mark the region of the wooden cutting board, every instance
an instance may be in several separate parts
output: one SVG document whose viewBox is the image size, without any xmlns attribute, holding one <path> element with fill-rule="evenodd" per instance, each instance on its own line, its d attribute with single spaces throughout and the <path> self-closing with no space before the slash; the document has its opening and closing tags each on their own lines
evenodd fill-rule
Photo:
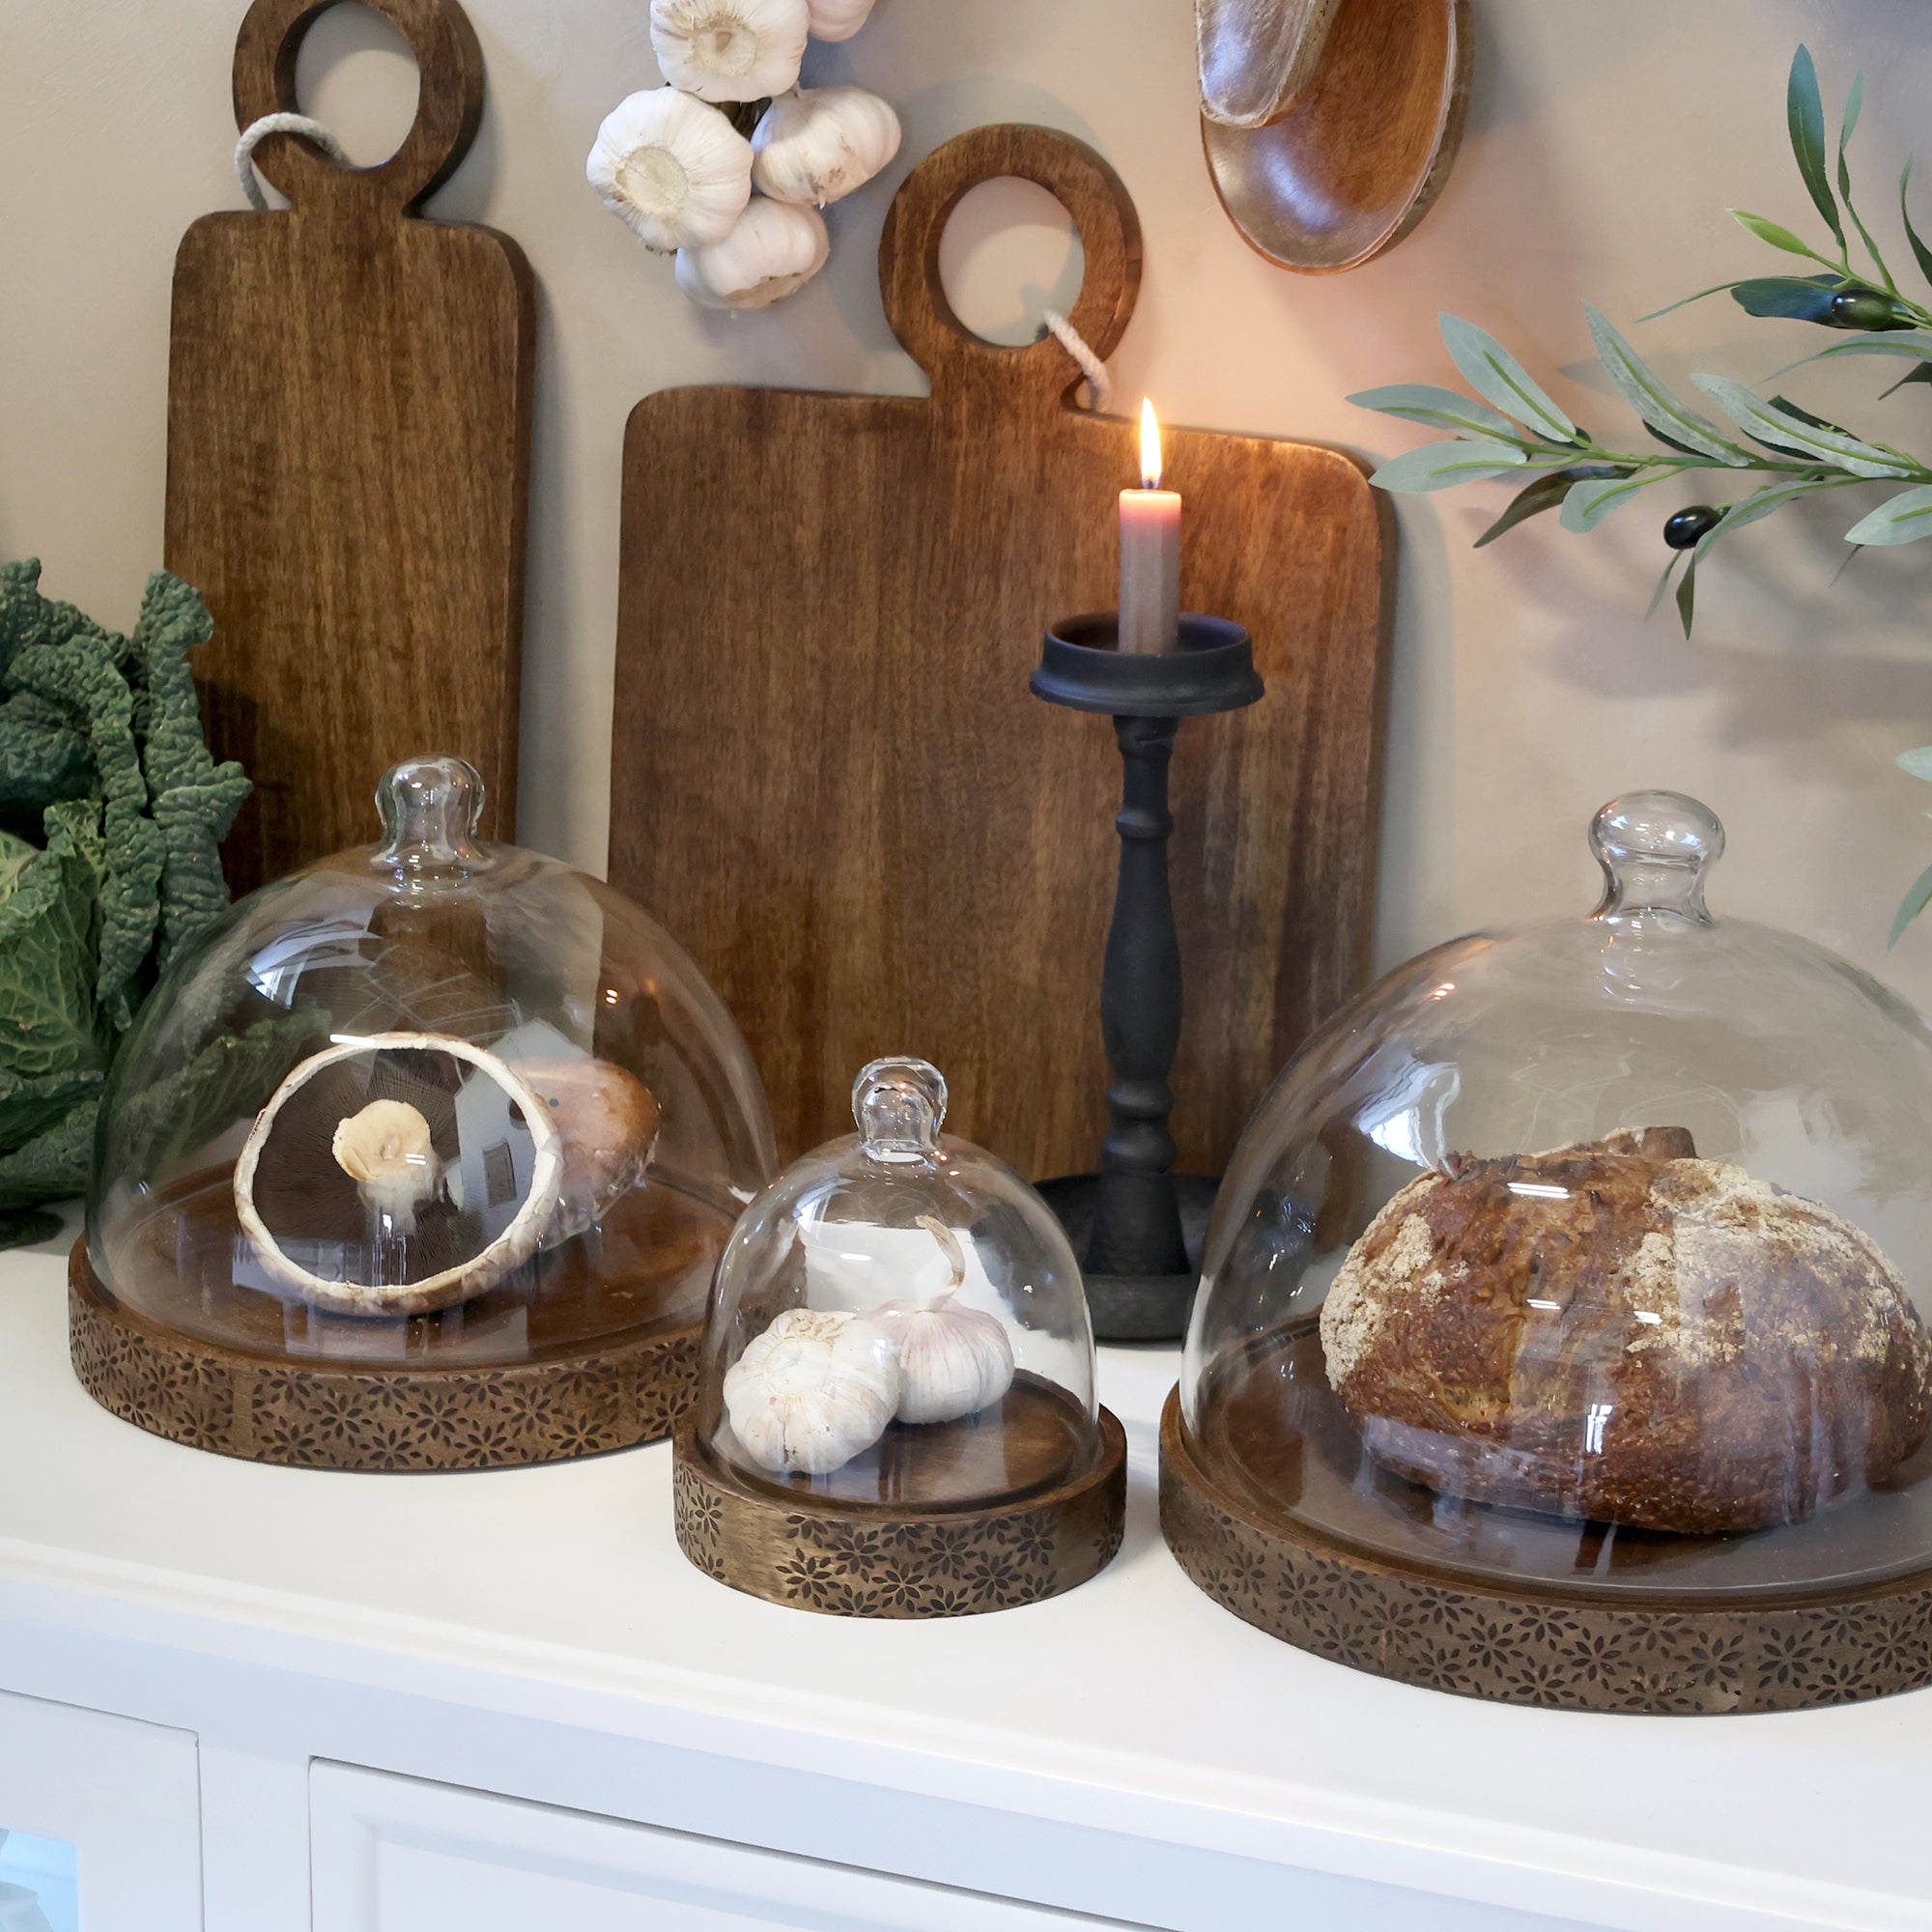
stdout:
<svg viewBox="0 0 1932 1932">
<path fill-rule="evenodd" d="M 214 755 L 241 758 L 256 784 L 224 850 L 231 884 L 243 891 L 316 855 L 374 838 L 372 788 L 385 767 L 412 753 L 456 752 L 478 766 L 490 788 L 485 832 L 513 834 L 533 333 L 533 279 L 516 243 L 485 228 L 419 220 L 413 212 L 460 162 L 480 122 L 484 68 L 474 33 L 454 0 L 370 0 L 410 41 L 420 70 L 417 117 L 396 155 L 371 169 L 341 167 L 298 135 L 270 134 L 254 152 L 258 171 L 291 198 L 287 212 L 211 213 L 186 230 L 174 278 L 165 550 L 168 567 L 202 590 L 216 622 L 196 660 Z M 233 71 L 238 127 L 295 106 L 295 57 L 316 0 L 253 0 L 240 31 Z"/>
<path fill-rule="evenodd" d="M 1070 320 L 1103 356 L 1126 327 L 1142 270 L 1138 221 L 1120 179 L 1081 142 L 1035 127 L 987 127 L 953 139 L 913 171 L 893 203 L 880 249 L 882 294 L 893 329 L 931 380 L 929 400 L 701 386 L 650 395 L 631 414 L 625 451 L 610 872 L 690 945 L 742 1025 L 767 1080 L 786 1154 L 848 1128 L 852 1076 L 877 1053 L 917 1051 L 939 1064 L 952 1085 L 950 1125 L 1037 1178 L 1095 1166 L 1107 1077 L 1097 1016 L 1101 959 L 1115 888 L 1121 765 L 1109 721 L 1050 707 L 1027 692 L 1045 623 L 1116 602 L 1116 493 L 1137 481 L 1137 425 L 1074 408 L 1078 369 L 1053 338 L 1018 350 L 988 345 L 958 323 L 939 284 L 938 240 L 958 198 L 982 180 L 1015 175 L 1046 186 L 1072 213 L 1085 246 L 1085 281 Z M 1174 881 L 1187 998 L 1173 1123 L 1185 1166 L 1217 1172 L 1252 1106 L 1297 1041 L 1360 984 L 1367 957 L 1384 662 L 1382 522 L 1360 469 L 1341 453 L 1282 441 L 1180 429 L 1167 436 L 1168 483 L 1185 496 L 1182 604 L 1248 626 L 1268 695 L 1250 711 L 1183 723 L 1172 769 Z"/>
</svg>

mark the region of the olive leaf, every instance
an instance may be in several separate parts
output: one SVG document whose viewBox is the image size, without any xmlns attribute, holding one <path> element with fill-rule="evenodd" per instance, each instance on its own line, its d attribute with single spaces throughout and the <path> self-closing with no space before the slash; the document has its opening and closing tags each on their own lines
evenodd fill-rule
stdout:
<svg viewBox="0 0 1932 1932">
<path fill-rule="evenodd" d="M 1776 393 L 1766 399 L 1772 409 L 1788 417 L 1817 429 L 1829 431 L 1840 436 L 1852 437 L 1852 433 L 1840 425 L 1816 414 L 1780 393 Z"/>
<path fill-rule="evenodd" d="M 1932 282 L 1932 251 L 1918 235 L 1912 223 L 1908 204 L 1908 194 L 1914 163 L 1909 157 L 1901 176 L 1899 190 L 1899 203 L 1902 225 L 1921 273 L 1928 282 Z"/>
<path fill-rule="evenodd" d="M 1851 191 L 1847 149 L 1861 115 L 1862 100 L 1862 76 L 1861 72 L 1856 74 L 1847 95 L 1837 147 L 1837 182 L 1839 192 L 1847 208 L 1851 208 Z"/>
<path fill-rule="evenodd" d="M 1896 494 L 1867 515 L 1846 532 L 1846 542 L 1859 545 L 1899 545 L 1932 535 L 1932 486 L 1920 486 Z"/>
<path fill-rule="evenodd" d="M 1894 454 L 1836 429 L 1815 426 L 1775 409 L 1732 378 L 1693 372 L 1692 382 L 1755 440 L 1775 449 L 1821 458 L 1853 474 L 1878 478 L 1909 475 L 1911 467 Z"/>
<path fill-rule="evenodd" d="M 1378 487 L 1397 494 L 1429 492 L 1493 476 L 1525 463 L 1527 454 L 1521 447 L 1474 439 L 1458 439 L 1422 445 L 1400 454 L 1378 468 L 1369 480 Z"/>
<path fill-rule="evenodd" d="M 1689 553 L 1672 552 L 1655 586 L 1644 614 L 1646 622 L 1655 614 L 1680 564 L 1686 561 Z"/>
<path fill-rule="evenodd" d="M 1732 298 L 1751 316 L 1829 323 L 1833 302 L 1842 284 L 1842 278 L 1834 274 L 1822 274 L 1810 277 L 1760 277 L 1737 283 L 1731 287 Z"/>
<path fill-rule="evenodd" d="M 1726 508 L 1719 520 L 1700 537 L 1694 549 L 1693 561 L 1704 557 L 1721 538 L 1771 514 L 1790 502 L 1831 486 L 1828 479 L 1808 477 L 1770 484 Z"/>
<path fill-rule="evenodd" d="M 1464 377 L 1488 402 L 1556 441 L 1565 443 L 1576 440 L 1577 429 L 1507 350 L 1477 326 L 1446 312 L 1437 317 L 1442 340 Z"/>
<path fill-rule="evenodd" d="M 1750 278 L 1731 280 L 1717 284 L 1672 302 L 1637 318 L 1639 324 L 1655 320 L 1719 293 L 1735 290 L 1746 285 Z"/>
<path fill-rule="evenodd" d="M 1932 746 L 1907 751 L 1896 755 L 1894 762 L 1898 767 L 1910 775 L 1932 782 Z"/>
<path fill-rule="evenodd" d="M 1911 384 L 1932 383 L 1932 365 L 1920 363 L 1896 382 L 1880 392 L 1880 399 L 1888 397 L 1898 388 Z"/>
<path fill-rule="evenodd" d="M 1560 522 L 1565 529 L 1580 533 L 1591 531 L 1608 515 L 1634 497 L 1636 493 L 1667 472 L 1658 469 L 1648 469 L 1618 476 L 1585 479 L 1574 483 L 1565 495 Z"/>
<path fill-rule="evenodd" d="M 1852 196 L 1847 150 L 1860 117 L 1862 101 L 1862 72 L 1855 75 L 1847 96 L 1837 146 L 1836 179 L 1845 213 L 1853 223 L 1872 262 L 1878 269 L 1888 290 L 1896 294 L 1896 284 L 1872 236 L 1857 211 Z"/>
<path fill-rule="evenodd" d="M 1633 474 L 1633 467 L 1603 464 L 1584 464 L 1550 471 L 1536 478 L 1515 496 L 1500 516 L 1475 541 L 1474 548 L 1484 547 L 1521 523 L 1563 502 L 1574 485 L 1586 479 L 1618 477 Z"/>
<path fill-rule="evenodd" d="M 1727 211 L 1740 225 L 1759 239 L 1781 250 L 1815 260 L 1823 259 L 1793 232 L 1767 218 L 1739 209 L 1731 209 Z"/>
<path fill-rule="evenodd" d="M 1693 619 L 1696 559 L 1693 554 L 1687 565 L 1684 575 L 1678 582 L 1675 599 L 1686 639 L 1691 636 Z"/>
<path fill-rule="evenodd" d="M 1416 423 L 1484 437 L 1513 438 L 1517 433 L 1517 425 L 1486 405 L 1446 388 L 1425 384 L 1400 384 L 1355 393 L 1345 398 L 1351 404 Z"/>
<path fill-rule="evenodd" d="M 1843 248 L 1844 231 L 1827 178 L 1823 109 L 1815 68 L 1809 49 L 1801 43 L 1794 56 L 1787 83 L 1787 123 L 1791 145 L 1802 177 L 1813 203 Z"/>
<path fill-rule="evenodd" d="M 1887 947 L 1893 947 L 1905 931 L 1932 901 L 1932 866 L 1928 866 L 1907 892 L 1894 916 Z"/>
<path fill-rule="evenodd" d="M 1932 363 L 1932 330 L 1916 329 L 1904 332 L 1879 332 L 1837 343 L 1782 366 L 1773 374 L 1779 377 L 1791 370 L 1821 359 L 1833 359 L 1847 355 L 1879 355 L 1908 357 Z"/>
<path fill-rule="evenodd" d="M 1745 452 L 1724 439 L 1715 425 L 1682 405 L 1593 303 L 1584 302 L 1585 315 L 1601 364 L 1624 399 L 1647 425 L 1677 446 L 1731 466 L 1747 461 Z"/>
</svg>

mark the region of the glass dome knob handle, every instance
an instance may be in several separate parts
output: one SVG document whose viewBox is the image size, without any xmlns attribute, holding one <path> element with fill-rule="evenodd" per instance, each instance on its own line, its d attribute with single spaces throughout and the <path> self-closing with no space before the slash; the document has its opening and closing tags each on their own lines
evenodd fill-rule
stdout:
<svg viewBox="0 0 1932 1932">
<path fill-rule="evenodd" d="M 1645 910 L 1674 912 L 1706 923 L 1709 919 L 1703 897 L 1705 873 L 1722 855 L 1726 837 L 1719 819 L 1705 805 L 1685 795 L 1659 789 L 1625 793 L 1601 808 L 1591 823 L 1591 846 L 1605 876 L 1606 890 L 1598 916 Z"/>
<path fill-rule="evenodd" d="M 948 1106 L 948 1084 L 937 1068 L 921 1059 L 890 1056 L 870 1063 L 860 1073 L 853 1088 L 853 1109 L 865 1153 L 877 1160 L 903 1161 L 935 1157 L 939 1151 L 939 1132 Z"/>
<path fill-rule="evenodd" d="M 476 769 L 453 754 L 409 758 L 392 767 L 379 781 L 374 795 L 386 836 L 378 859 L 421 868 L 456 867 L 480 862 L 485 856 L 474 838 L 483 811 L 486 785 Z"/>
</svg>

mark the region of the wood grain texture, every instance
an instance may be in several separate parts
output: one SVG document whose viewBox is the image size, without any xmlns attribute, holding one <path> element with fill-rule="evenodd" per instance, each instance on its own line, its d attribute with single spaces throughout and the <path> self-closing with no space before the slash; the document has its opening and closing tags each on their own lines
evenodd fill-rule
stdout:
<svg viewBox="0 0 1932 1932">
<path fill-rule="evenodd" d="M 1087 1581 L 1112 1560 L 1122 1541 L 1126 1490 L 1125 1437 L 1120 1422 L 1104 1406 L 1098 1413 L 1099 1450 L 1088 1468 L 1053 1488 L 988 1508 L 923 1511 L 779 1495 L 750 1484 L 709 1454 L 688 1422 L 677 1430 L 673 1458 L 674 1528 L 680 1547 L 691 1562 L 721 1582 L 766 1601 L 831 1615 L 917 1620 L 980 1613 L 1045 1600 Z"/>
<path fill-rule="evenodd" d="M 1163 1533 L 1183 1572 L 1215 1602 L 1268 1634 L 1334 1662 L 1408 1684 L 1496 1701 L 1565 1710 L 1690 1716 L 1819 1708 L 1888 1695 L 1932 1683 L 1932 1575 L 1924 1573 L 1827 1595 L 1716 1604 L 1663 1593 L 1610 1604 L 1475 1581 L 1446 1570 L 1377 1559 L 1321 1536 L 1288 1511 L 1259 1508 L 1250 1490 L 1202 1455 L 1181 1420 L 1178 1389 L 1167 1402 L 1161 1425 L 1160 1512 Z"/>
<path fill-rule="evenodd" d="M 718 387 L 665 391 L 639 403 L 627 427 L 610 872 L 690 945 L 734 1011 L 762 1067 L 786 1156 L 847 1128 L 852 1075 L 875 1054 L 916 1051 L 945 1069 L 953 1094 L 950 1125 L 1036 1178 L 1094 1166 L 1105 1112 L 1098 982 L 1116 876 L 1120 763 L 1110 722 L 1051 707 L 1027 693 L 1045 623 L 1115 603 L 1117 491 L 1137 480 L 1136 425 L 1071 407 L 1079 371 L 1056 341 L 998 349 L 959 325 L 938 284 L 938 239 L 956 201 L 978 182 L 1013 174 L 1046 185 L 1077 219 L 1087 262 L 1074 326 L 1104 355 L 1124 330 L 1141 272 L 1139 228 L 1122 184 L 1092 149 L 1040 128 L 993 127 L 958 137 L 921 164 L 898 191 L 881 242 L 881 283 L 892 327 L 932 380 L 929 400 Z M 1359 467 L 1339 452 L 1183 428 L 1167 436 L 1168 478 L 1186 497 L 1182 603 L 1245 624 L 1270 690 L 1251 711 L 1186 723 L 1173 765 L 1173 868 L 1188 1002 L 1173 1120 L 1184 1164 L 1215 1170 L 1266 1083 L 1311 1026 L 1357 989 L 1367 961 L 1384 661 L 1382 521 Z"/>
<path fill-rule="evenodd" d="M 1410 234 L 1441 190 L 1460 148 L 1473 70 L 1474 40 L 1467 0 L 1337 0 L 1314 60 L 1298 62 L 1292 90 L 1265 124 L 1230 125 L 1205 105 L 1201 128 L 1209 172 L 1224 208 L 1245 240 L 1275 264 L 1306 274 L 1339 272 L 1360 266 Z M 1238 0 L 1265 15 L 1271 0 Z"/>
<path fill-rule="evenodd" d="M 196 665 L 214 755 L 242 759 L 257 787 L 223 849 L 231 884 L 242 892 L 311 858 L 374 838 L 373 784 L 390 763 L 424 751 L 458 753 L 479 768 L 491 787 L 484 836 L 513 834 L 533 343 L 533 279 L 516 243 L 486 228 L 423 221 L 413 212 L 460 161 L 480 121 L 484 69 L 472 29 L 454 0 L 371 0 L 409 40 L 421 69 L 417 117 L 397 154 L 372 169 L 339 167 L 299 136 L 270 135 L 255 150 L 258 172 L 292 198 L 287 212 L 212 213 L 188 228 L 177 256 L 174 284 L 165 550 L 168 567 L 203 591 L 216 625 Z M 238 127 L 295 104 L 295 51 L 325 0 L 254 0 L 240 31 L 233 73 Z"/>
</svg>

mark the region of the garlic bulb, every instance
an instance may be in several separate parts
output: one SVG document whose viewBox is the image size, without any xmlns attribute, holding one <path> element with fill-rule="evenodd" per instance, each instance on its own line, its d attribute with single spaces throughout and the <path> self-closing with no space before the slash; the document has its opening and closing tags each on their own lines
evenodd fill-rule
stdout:
<svg viewBox="0 0 1932 1932">
<path fill-rule="evenodd" d="M 774 100 L 753 134 L 753 183 L 760 192 L 780 202 L 824 205 L 841 198 L 877 175 L 896 154 L 901 136 L 899 120 L 889 103 L 860 87 L 833 86 L 815 90 L 800 89 Z"/>
<path fill-rule="evenodd" d="M 705 246 L 679 248 L 676 259 L 676 281 L 690 298 L 702 306 L 744 310 L 760 309 L 794 293 L 821 270 L 830 250 L 825 221 L 815 209 L 755 196 L 727 236 Z"/>
<path fill-rule="evenodd" d="M 919 1224 L 934 1236 L 953 1268 L 953 1285 L 930 1302 L 895 1301 L 877 1308 L 866 1318 L 890 1336 L 896 1350 L 899 1386 L 896 1417 L 907 1424 L 938 1423 L 974 1415 L 1005 1395 L 1013 1380 L 1015 1362 L 1005 1325 L 991 1314 L 950 1305 L 966 1273 L 963 1256 L 952 1229 L 932 1217 L 921 1216 Z"/>
<path fill-rule="evenodd" d="M 781 94 L 796 84 L 809 32 L 810 11 L 806 0 L 650 0 L 649 30 L 653 49 L 664 77 L 675 87 L 708 101 L 751 101 Z"/>
<path fill-rule="evenodd" d="M 792 1308 L 780 1315 L 745 1350 L 724 1378 L 723 1394 L 731 1429 L 757 1465 L 776 1472 L 832 1473 L 878 1440 L 893 1416 L 899 1395 L 897 1368 L 891 1340 L 868 1321 L 847 1313 Z"/>
<path fill-rule="evenodd" d="M 433 1147 L 429 1122 L 419 1110 L 406 1102 L 378 1098 L 338 1122 L 331 1138 L 331 1153 L 340 1169 L 356 1182 L 358 1195 L 366 1206 L 391 1218 L 400 1232 L 412 1232 L 416 1207 L 436 1192 L 441 1180 L 441 1164 Z"/>
<path fill-rule="evenodd" d="M 586 163 L 586 176 L 608 208 L 627 222 L 650 247 L 666 251 L 716 242 L 727 236 L 751 198 L 752 147 L 719 109 L 668 86 L 629 95 L 602 123 Z"/>
<path fill-rule="evenodd" d="M 825 42 L 839 42 L 851 38 L 864 26 L 875 0 L 808 0 L 810 37 Z"/>
</svg>

